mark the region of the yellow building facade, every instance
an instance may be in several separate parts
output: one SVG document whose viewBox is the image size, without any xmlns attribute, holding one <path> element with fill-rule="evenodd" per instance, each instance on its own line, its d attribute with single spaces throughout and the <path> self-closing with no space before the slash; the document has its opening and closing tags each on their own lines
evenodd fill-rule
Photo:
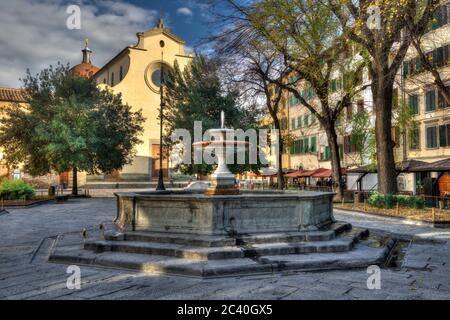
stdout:
<svg viewBox="0 0 450 320">
<path fill-rule="evenodd" d="M 137 151 L 136 156 L 130 165 L 126 165 L 119 174 L 122 180 L 148 180 L 157 176 L 159 153 L 159 138 L 160 124 L 159 119 L 161 72 L 161 66 L 165 75 L 167 70 L 173 67 L 176 60 L 182 71 L 193 58 L 185 53 L 185 42 L 166 28 L 162 18 L 156 27 L 144 32 L 137 33 L 138 40 L 136 46 L 129 46 L 125 48 L 108 62 L 95 74 L 94 78 L 100 86 L 105 86 L 111 89 L 113 93 L 122 95 L 123 102 L 129 104 L 133 110 L 141 110 L 146 120 L 144 124 L 144 132 L 140 138 L 143 142 L 136 147 Z M 163 166 L 167 168 L 167 161 Z"/>
</svg>

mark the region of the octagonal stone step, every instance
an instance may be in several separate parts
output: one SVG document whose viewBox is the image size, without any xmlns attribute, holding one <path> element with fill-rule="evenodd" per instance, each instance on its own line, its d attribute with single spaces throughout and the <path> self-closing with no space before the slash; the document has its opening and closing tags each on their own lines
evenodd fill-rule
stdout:
<svg viewBox="0 0 450 320">
<path fill-rule="evenodd" d="M 334 239 L 341 233 L 351 230 L 351 225 L 344 222 L 335 222 L 323 230 L 313 231 L 286 232 L 243 235 L 227 236 L 192 235 L 193 234 L 150 232 L 137 231 L 124 233 L 111 231 L 105 233 L 105 240 L 114 241 L 130 241 L 149 242 L 175 244 L 208 247 L 219 247 L 226 246 L 245 245 L 263 243 L 286 242 L 327 241 Z"/>
<path fill-rule="evenodd" d="M 282 233 L 268 233 L 248 235 L 240 235 L 236 237 L 236 242 L 238 245 L 261 244 L 267 243 L 284 242 L 289 242 L 287 243 L 296 242 L 323 241 L 329 241 L 335 239 L 336 237 L 344 232 L 351 230 L 351 225 L 347 223 L 340 222 L 336 222 L 327 227 L 325 230 L 311 231 L 305 231 Z"/>
<path fill-rule="evenodd" d="M 153 255 L 167 256 L 186 259 L 199 260 L 206 260 L 227 259 L 240 258 L 245 257 L 242 248 L 230 246 L 216 247 L 203 247 L 189 246 L 177 244 L 134 241 L 94 241 L 92 242 L 86 242 L 84 246 L 85 249 L 92 250 L 96 252 L 112 251 L 117 252 L 122 252 Z"/>
<path fill-rule="evenodd" d="M 87 265 L 100 267 L 123 268 L 144 272 L 159 274 L 170 274 L 194 277 L 208 278 L 265 273 L 271 273 L 291 270 L 302 271 L 359 268 L 383 263 L 389 251 L 387 247 L 368 247 L 358 243 L 351 251 L 340 253 L 317 253 L 294 255 L 263 256 L 255 259 L 245 258 L 201 261 L 154 255 L 119 252 L 109 252 L 95 253 L 91 251 L 80 249 L 79 246 L 58 248 L 49 256 L 49 261 L 59 263 Z"/>
<path fill-rule="evenodd" d="M 235 246 L 236 242 L 236 239 L 231 237 L 202 235 L 166 233 L 133 231 L 135 232 L 124 232 L 126 233 L 111 232 L 105 233 L 105 240 L 116 241 L 129 241 L 150 242 L 174 244 L 208 247 Z"/>
<path fill-rule="evenodd" d="M 288 242 L 280 242 L 253 244 L 248 244 L 241 246 L 206 247 L 168 243 L 161 243 L 141 241 L 94 241 L 85 243 L 84 248 L 98 253 L 107 251 L 133 253 L 142 254 L 157 255 L 196 260 L 207 260 L 230 259 L 249 257 L 255 257 L 265 255 L 282 255 L 327 252 L 341 252 L 350 251 L 355 243 L 362 237 L 364 230 L 360 230 L 349 235 L 326 241 Z"/>
</svg>

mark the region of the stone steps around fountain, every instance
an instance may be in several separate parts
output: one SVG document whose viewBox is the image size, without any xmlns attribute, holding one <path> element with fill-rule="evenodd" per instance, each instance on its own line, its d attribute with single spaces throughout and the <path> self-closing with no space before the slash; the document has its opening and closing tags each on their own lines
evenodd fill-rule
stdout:
<svg viewBox="0 0 450 320">
<path fill-rule="evenodd" d="M 84 248 L 96 252 L 103 252 L 107 251 L 133 253 L 140 254 L 157 255 L 180 258 L 198 260 L 209 260 L 242 258 L 244 258 L 244 253 L 241 248 L 232 246 L 216 247 L 204 247 L 184 245 L 168 243 L 143 242 L 139 241 L 110 241 L 106 240 L 104 241 L 85 242 Z"/>
<path fill-rule="evenodd" d="M 120 233 L 120 232 L 105 232 L 105 240 L 116 241 L 137 241 L 144 242 L 167 243 L 207 247 L 217 247 L 268 243 L 281 242 L 294 242 L 317 241 L 327 241 L 335 239 L 339 234 L 351 230 L 351 225 L 344 222 L 335 222 L 328 226 L 322 230 L 279 233 L 267 233 L 246 235 L 226 236 L 194 235 L 193 234 L 152 232 L 137 231 Z"/>
<path fill-rule="evenodd" d="M 231 237 L 188 234 L 165 233 L 155 232 L 133 231 L 135 232 L 127 232 L 123 233 L 113 232 L 105 233 L 105 240 L 116 241 L 134 241 L 147 242 L 166 243 L 197 246 L 208 247 L 213 247 L 234 246 L 236 243 L 236 239 Z"/>
<path fill-rule="evenodd" d="M 389 251 L 390 247 L 370 247 L 363 244 L 356 244 L 352 251 L 337 253 L 313 253 L 297 255 L 275 255 L 258 257 L 254 259 L 246 258 L 215 260 L 201 261 L 153 255 L 118 252 L 108 252 L 96 253 L 92 251 L 81 249 L 77 246 L 57 248 L 50 257 L 49 262 L 64 263 L 102 267 L 122 268 L 157 274 L 167 274 L 208 278 L 229 276 L 262 274 L 293 270 L 298 271 L 330 270 L 335 269 L 361 268 L 376 264 L 382 264 Z"/>
<path fill-rule="evenodd" d="M 312 231 L 306 231 L 283 233 L 267 233 L 248 235 L 243 235 L 237 236 L 237 245 L 258 244 L 278 242 L 296 242 L 319 241 L 326 241 L 333 240 L 341 234 L 345 232 L 350 231 L 352 228 L 351 224 L 343 222 L 335 222 L 328 226 L 324 230 Z"/>
<path fill-rule="evenodd" d="M 247 257 L 253 257 L 265 255 L 279 255 L 298 254 L 328 252 L 341 252 L 350 251 L 356 242 L 366 234 L 366 229 L 355 230 L 351 235 L 344 236 L 330 240 L 325 241 L 289 242 L 279 242 L 265 243 L 237 246 L 209 247 L 176 244 L 172 243 L 163 243 L 136 241 L 111 241 L 110 240 L 85 242 L 84 248 L 98 253 L 108 251 L 167 256 L 186 259 L 199 260 L 233 259 Z"/>
</svg>

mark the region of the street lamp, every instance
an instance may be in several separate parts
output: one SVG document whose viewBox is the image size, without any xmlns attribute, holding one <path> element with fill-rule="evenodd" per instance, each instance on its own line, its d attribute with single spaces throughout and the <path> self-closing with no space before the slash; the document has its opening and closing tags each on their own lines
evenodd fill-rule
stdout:
<svg viewBox="0 0 450 320">
<path fill-rule="evenodd" d="M 163 69 L 164 63 L 163 58 L 163 49 L 165 45 L 164 41 L 160 40 L 160 46 L 162 50 L 161 52 L 161 56 L 160 79 L 160 143 L 159 166 L 160 166 L 159 171 L 158 184 L 156 190 L 165 190 L 165 188 L 163 178 L 163 109 L 165 104 L 164 97 L 164 73 Z"/>
</svg>

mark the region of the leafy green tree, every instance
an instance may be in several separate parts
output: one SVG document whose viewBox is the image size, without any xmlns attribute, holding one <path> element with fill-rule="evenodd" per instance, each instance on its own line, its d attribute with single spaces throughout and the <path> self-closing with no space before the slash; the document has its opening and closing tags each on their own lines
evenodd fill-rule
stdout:
<svg viewBox="0 0 450 320">
<path fill-rule="evenodd" d="M 351 143 L 356 146 L 358 153 L 360 164 L 364 164 L 366 158 L 369 162 L 368 164 L 375 169 L 376 167 L 376 157 L 375 134 L 371 119 L 371 114 L 367 111 L 358 112 L 352 116 L 351 127 Z"/>
<path fill-rule="evenodd" d="M 398 99 L 394 99 L 393 114 L 393 125 L 397 129 L 399 133 L 402 138 L 402 144 L 401 142 L 403 160 L 407 160 L 407 138 L 411 139 L 413 134 L 415 130 L 418 126 L 418 122 L 416 119 L 416 113 L 411 107 L 411 106 L 402 99 L 399 101 L 395 101 Z"/>
<path fill-rule="evenodd" d="M 194 138 L 194 121 L 201 121 L 203 133 L 211 128 L 220 128 L 220 114 L 223 109 L 226 120 L 226 126 L 246 130 L 250 128 L 256 128 L 257 118 L 259 114 L 257 109 L 243 107 L 238 100 L 238 92 L 224 89 L 219 77 L 219 65 L 217 61 L 200 55 L 196 55 L 190 65 L 182 71 L 176 62 L 166 85 L 166 107 L 164 113 L 165 135 L 165 143 L 171 150 L 174 145 L 170 138 L 175 129 L 187 129 Z M 177 169 L 186 174 L 207 175 L 213 171 L 214 166 L 204 163 L 195 165 L 192 160 L 192 164 L 179 164 Z M 253 165 L 247 163 L 242 165 L 235 164 L 229 166 L 232 173 L 241 173 L 251 170 L 258 171 L 261 166 L 259 163 Z"/>
<path fill-rule="evenodd" d="M 130 106 L 122 103 L 121 96 L 98 88 L 94 80 L 84 78 L 71 74 L 69 66 L 58 65 L 55 69 L 52 65 L 33 77 L 29 71 L 22 83 L 29 97 L 29 103 L 23 106 L 12 105 L 4 109 L 4 116 L 0 121 L 0 144 L 4 149 L 8 163 L 15 165 L 24 164 L 24 170 L 34 176 L 47 174 L 53 171 L 60 173 L 72 170 L 73 175 L 72 194 L 77 195 L 77 171 L 84 171 L 94 174 L 102 172 L 107 173 L 120 169 L 126 164 L 130 163 L 134 154 L 134 146 L 140 142 L 138 136 L 142 131 L 143 118 L 141 111 L 133 112 Z"/>
<path fill-rule="evenodd" d="M 381 194 L 395 194 L 397 190 L 397 182 L 392 138 L 393 94 L 394 83 L 398 71 L 414 39 L 426 32 L 426 26 L 431 22 L 433 15 L 441 0 L 367 0 L 362 1 L 342 0 L 327 0 L 335 15 L 340 21 L 342 33 L 348 42 L 355 43 L 365 50 L 368 56 L 368 69 L 372 80 L 371 87 L 376 118 L 375 129 L 377 148 L 377 159 L 378 189 Z"/>
</svg>

